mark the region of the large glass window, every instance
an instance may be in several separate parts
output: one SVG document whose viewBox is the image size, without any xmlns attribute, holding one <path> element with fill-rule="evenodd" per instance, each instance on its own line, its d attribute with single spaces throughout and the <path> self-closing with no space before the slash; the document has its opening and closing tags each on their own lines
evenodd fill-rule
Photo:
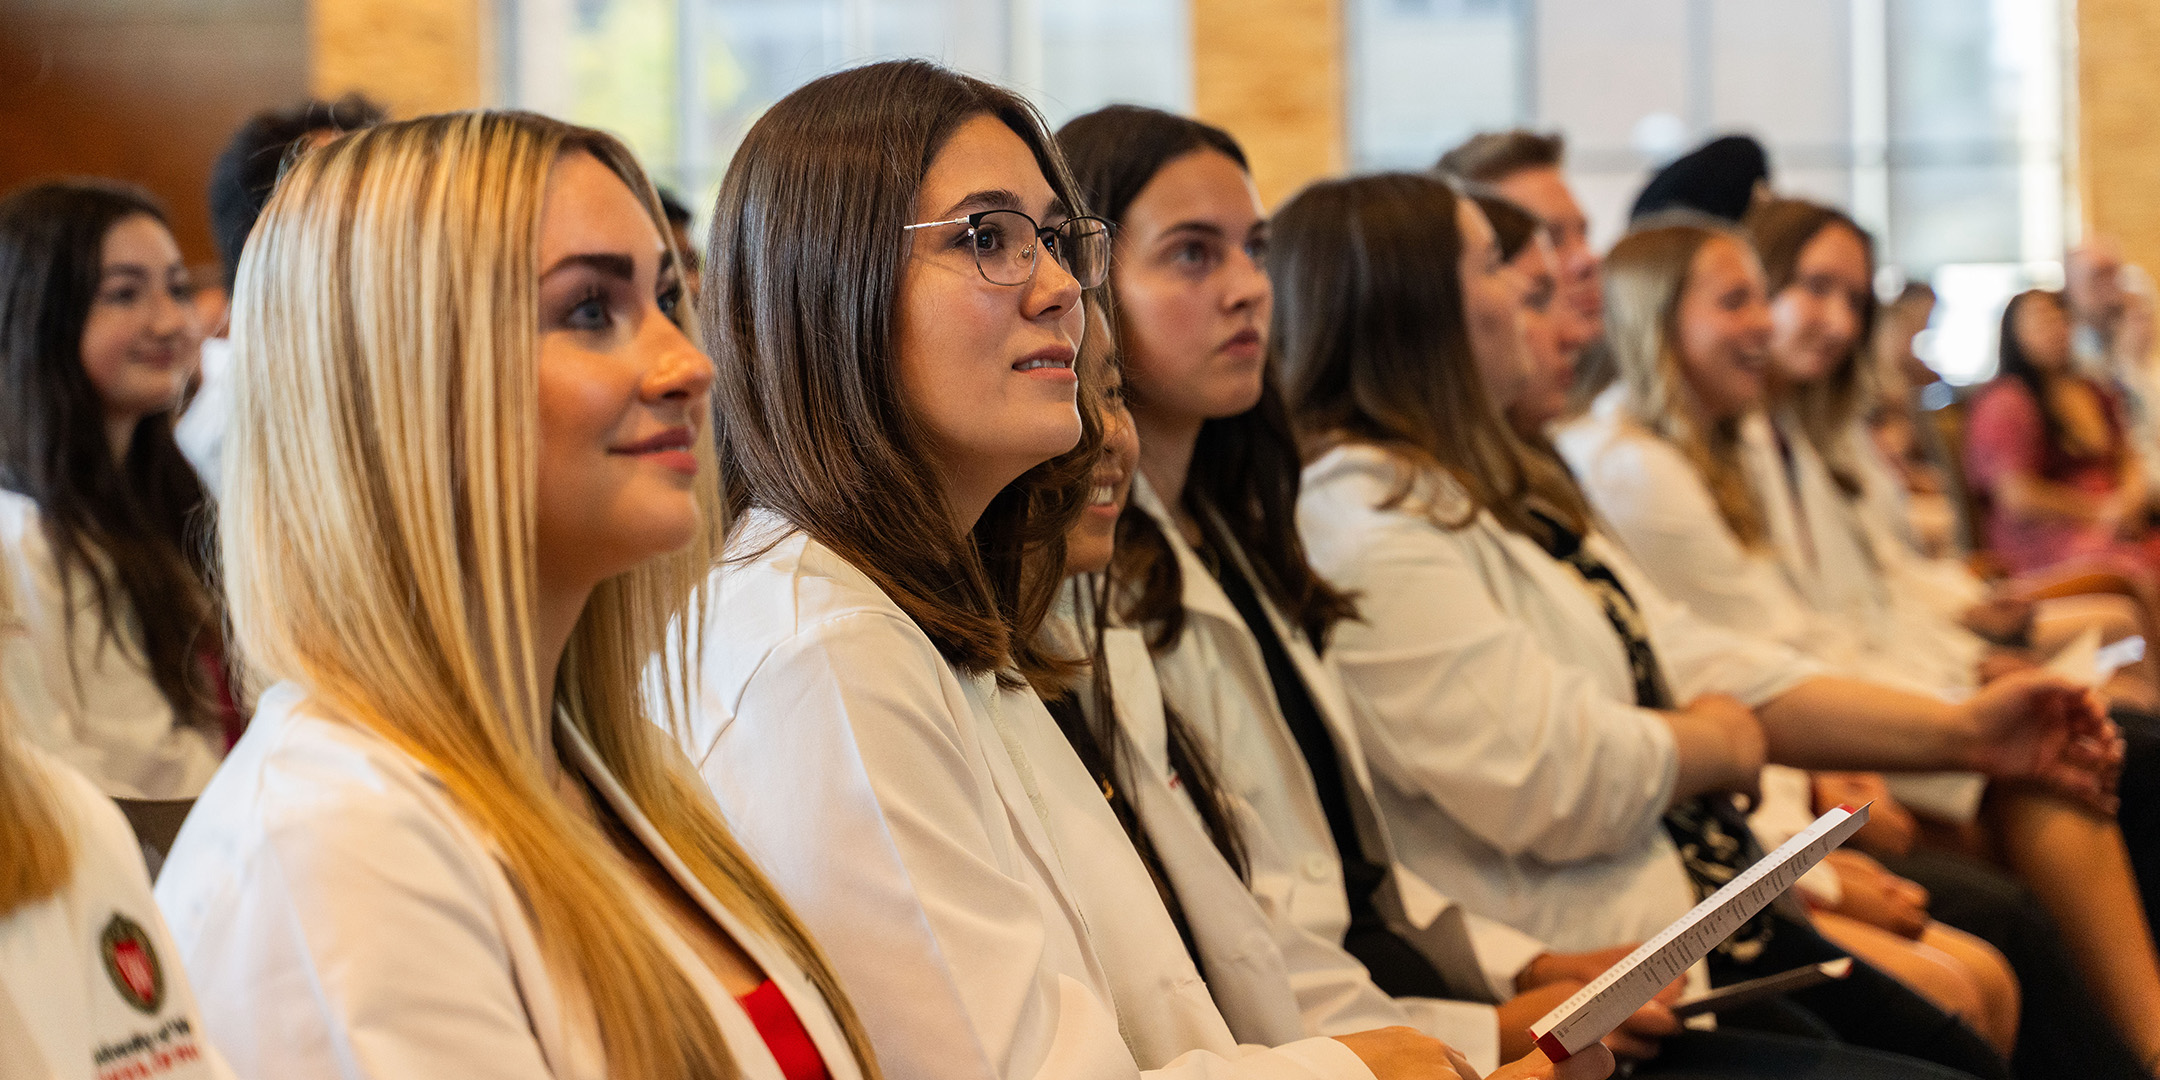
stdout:
<svg viewBox="0 0 2160 1080">
<path fill-rule="evenodd" d="M 2014 289 L 2058 279 L 2065 218 L 2062 0 L 1431 0 L 1344 0 L 1349 17 L 1350 129 L 1354 161 L 1361 168 L 1422 168 L 1470 132 L 1523 124 L 1568 135 L 1570 174 L 1602 244 L 1618 238 L 1631 202 L 1654 167 L 1713 135 L 1745 131 L 1767 145 L 1780 190 L 1845 206 L 1878 235 L 1890 279 L 1931 278 L 1942 295 L 1930 361 L 1958 382 L 1991 372 L 1993 314 Z"/>
<path fill-rule="evenodd" d="M 1350 29 L 1353 60 L 1348 66 L 1352 155 L 1358 167 L 1380 169 L 1419 169 L 1431 166 L 1441 150 L 1480 130 L 1509 127 L 1530 118 L 1525 82 L 1531 76 L 1526 0 L 1345 0 L 1353 10 Z"/>
<path fill-rule="evenodd" d="M 849 65 L 889 57 L 921 56 L 1020 88 L 1040 106 L 1053 125 L 1110 102 L 1132 102 L 1179 110 L 1191 109 L 1191 52 L 1186 0 L 1099 0 L 1083 5 L 1044 0 L 506 0 L 503 31 L 507 57 L 504 95 L 511 103 L 612 131 L 626 139 L 656 177 L 701 210 L 708 205 L 735 147 L 765 108 L 808 80 Z"/>
</svg>

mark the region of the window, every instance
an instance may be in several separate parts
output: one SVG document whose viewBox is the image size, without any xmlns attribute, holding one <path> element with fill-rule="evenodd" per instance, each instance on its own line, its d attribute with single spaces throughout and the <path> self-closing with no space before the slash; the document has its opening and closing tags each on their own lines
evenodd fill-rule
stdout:
<svg viewBox="0 0 2160 1080">
<path fill-rule="evenodd" d="M 1480 130 L 1511 127 L 1529 119 L 1529 92 L 1524 85 L 1531 72 L 1529 6 L 1524 0 L 1344 0 L 1351 11 L 1350 37 L 1353 59 L 1348 66 L 1351 150 L 1358 168 L 1419 170 L 1431 166 L 1441 151 Z"/>
<path fill-rule="evenodd" d="M 1191 59 L 1185 0 L 1100 0 L 1082 5 L 1040 0 L 505 0 L 505 97 L 510 103 L 611 131 L 626 139 L 658 181 L 678 191 L 700 213 L 709 204 L 736 146 L 764 109 L 805 82 L 836 69 L 875 59 L 918 55 L 1023 89 L 1053 124 L 1111 102 L 1131 102 L 1187 112 L 1191 107 Z"/>
<path fill-rule="evenodd" d="M 1412 0 L 1344 0 L 1349 14 L 1350 130 L 1354 161 L 1361 168 L 1423 168 L 1470 132 L 1520 124 L 1567 133 L 1570 174 L 1602 245 L 1618 238 L 1633 199 L 1653 167 L 1716 134 L 1746 131 L 1767 145 L 1779 190 L 1844 206 L 1877 234 L 1883 262 L 1904 275 L 1932 279 L 1942 297 L 1928 360 L 1956 382 L 1983 378 L 1992 371 L 1993 319 L 2016 288 L 2058 280 L 2065 225 L 2062 0 Z"/>
</svg>

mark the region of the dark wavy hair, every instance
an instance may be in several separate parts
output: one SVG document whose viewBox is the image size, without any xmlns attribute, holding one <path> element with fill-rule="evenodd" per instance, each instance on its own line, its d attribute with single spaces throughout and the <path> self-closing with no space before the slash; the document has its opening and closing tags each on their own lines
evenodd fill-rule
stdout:
<svg viewBox="0 0 2160 1080">
<path fill-rule="evenodd" d="M 1181 500 L 1216 549 L 1243 551 L 1255 571 L 1256 583 L 1319 650 L 1336 622 L 1356 616 L 1353 600 L 1328 584 L 1309 566 L 1294 523 L 1302 461 L 1271 357 L 1259 402 L 1245 413 L 1206 421 L 1201 427 Z M 1116 104 L 1076 118 L 1059 130 L 1058 140 L 1092 211 L 1119 226 L 1140 192 L 1168 163 L 1195 151 L 1219 152 L 1246 170 L 1249 163 L 1235 140 L 1219 128 L 1160 110 Z M 1128 621 L 1148 628 L 1151 647 L 1161 652 L 1175 646 L 1184 626 L 1181 573 L 1165 536 L 1145 512 L 1129 507 L 1118 523 L 1115 577 L 1130 600 L 1120 612 Z"/>
<path fill-rule="evenodd" d="M 931 162 L 955 130 L 972 117 L 994 115 L 1027 144 L 1055 194 L 1076 211 L 1083 203 L 1040 116 L 1026 100 L 1004 89 L 923 60 L 869 64 L 817 79 L 779 101 L 751 128 L 726 175 L 714 209 L 701 311 L 705 343 L 718 371 L 714 389 L 719 455 L 730 511 L 756 506 L 772 510 L 867 574 L 922 629 L 949 662 L 969 673 L 1062 670 L 1066 665 L 1042 653 L 1037 634 L 1061 579 L 1065 533 L 1081 512 L 1102 434 L 1096 395 L 1083 366 L 1078 394 L 1083 435 L 1075 449 L 1028 472 L 998 494 L 967 537 L 952 536 L 947 500 L 925 472 L 929 437 L 906 407 L 897 374 L 896 304 L 917 193 Z"/>
<path fill-rule="evenodd" d="M 1133 770 L 1143 767 L 1120 722 L 1106 649 L 1107 633 L 1116 623 L 1112 598 L 1117 586 L 1111 573 L 1072 575 L 1065 583 L 1081 654 L 1085 655 L 1087 702 L 1073 681 L 1038 685 L 1036 689 L 1073 750 L 1103 790 L 1113 812 L 1151 876 L 1174 923 L 1198 961 L 1187 916 L 1154 843 L 1142 823 L 1131 796 Z M 1211 842 L 1242 879 L 1249 876 L 1249 863 L 1232 801 L 1204 744 L 1170 702 L 1163 699 L 1167 760 L 1173 775 L 1182 782 Z M 1114 373 L 1121 365 L 1105 325 L 1106 315 L 1100 308 L 1090 313 L 1090 347 L 1083 350 L 1080 361 Z"/>
<path fill-rule="evenodd" d="M 88 581 L 103 644 L 121 648 L 135 629 L 153 680 L 180 722 L 218 732 L 224 718 L 213 666 L 221 655 L 221 607 L 212 584 L 214 533 L 206 491 L 174 441 L 171 409 L 139 420 L 124 459 L 115 461 L 108 441 L 100 398 L 83 365 L 81 341 L 101 283 L 104 238 L 116 223 L 139 216 L 167 222 L 160 204 L 140 189 L 104 181 L 64 180 L 37 184 L 0 199 L 0 485 L 36 502 L 65 596 L 77 579 Z M 71 633 L 76 611 L 69 605 L 64 616 Z"/>
<path fill-rule="evenodd" d="M 2051 376 L 2032 361 L 2016 334 L 2015 327 L 2018 312 L 2027 303 L 2052 303 L 2067 311 L 2067 305 L 2060 291 L 2029 289 L 2012 297 L 2005 306 L 2000 324 L 1998 378 L 2015 379 L 2031 395 L 2040 416 L 2046 457 L 2052 468 L 2071 459 L 2061 421 L 2052 405 L 2048 387 Z"/>
<path fill-rule="evenodd" d="M 237 130 L 213 164 L 207 186 L 213 235 L 220 260 L 223 286 L 229 293 L 234 288 L 239 260 L 246 241 L 294 153 L 316 132 L 341 133 L 379 124 L 388 117 L 384 108 L 356 92 L 331 101 L 311 99 L 289 107 L 257 113 Z"/>
</svg>

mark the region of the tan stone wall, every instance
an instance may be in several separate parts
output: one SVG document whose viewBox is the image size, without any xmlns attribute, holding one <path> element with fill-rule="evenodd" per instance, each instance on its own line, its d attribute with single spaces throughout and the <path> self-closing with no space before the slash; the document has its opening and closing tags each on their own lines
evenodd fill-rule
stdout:
<svg viewBox="0 0 2160 1080">
<path fill-rule="evenodd" d="M 387 106 L 398 117 L 482 106 L 487 101 L 487 73 L 491 50 L 491 14 L 487 0 L 310 0 L 311 86 L 319 96 L 331 97 L 356 89 Z"/>
<path fill-rule="evenodd" d="M 2150 0 L 2077 0 L 2080 193 L 2087 232 L 2115 236 L 2124 246 L 2126 259 L 2160 274 L 2160 4 Z"/>
<path fill-rule="evenodd" d="M 1240 140 L 1250 159 L 1263 203 L 1272 208 L 1311 180 L 1342 172 L 1347 162 L 1343 0 L 1191 0 L 1196 112 L 1201 118 L 1227 129 Z"/>
</svg>

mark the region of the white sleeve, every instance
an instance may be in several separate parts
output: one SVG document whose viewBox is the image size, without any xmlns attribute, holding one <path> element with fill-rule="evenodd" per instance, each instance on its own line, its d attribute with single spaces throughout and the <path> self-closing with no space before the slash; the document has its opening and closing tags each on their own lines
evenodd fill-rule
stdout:
<svg viewBox="0 0 2160 1080">
<path fill-rule="evenodd" d="M 1457 537 L 1406 513 L 1383 513 L 1332 575 L 1337 584 L 1360 594 L 1360 619 L 1342 624 L 1331 651 L 1349 683 L 1366 699 L 1373 722 L 1366 750 L 1375 770 L 1400 788 L 1431 800 L 1477 838 L 1510 856 L 1531 855 L 1558 863 L 1590 858 L 1639 842 L 1645 822 L 1658 819 L 1670 801 L 1678 767 L 1674 740 L 1662 718 L 1601 693 L 1589 674 L 1547 653 L 1535 633 L 1497 605 Z"/>
<path fill-rule="evenodd" d="M 1623 551 L 1594 537 L 1598 555 L 1626 586 L 1646 624 L 1653 647 L 1668 676 L 1675 700 L 1682 705 L 1706 693 L 1729 694 L 1754 709 L 1807 680 L 1824 673 L 1823 665 L 1778 642 L 1708 621 L 1684 604 L 1675 601 Z"/>
<path fill-rule="evenodd" d="M 176 926 L 191 928 L 182 946 L 212 1040 L 242 1076 L 397 1080 L 425 1076 L 520 1080 L 551 1075 L 518 983 L 485 875 L 493 860 L 485 849 L 445 827 L 409 792 L 348 782 L 333 800 L 302 790 L 266 793 L 265 802 L 297 809 L 270 823 L 262 847 L 240 854 L 229 891 L 179 896 L 162 887 L 158 896 Z M 263 783 L 307 786 L 321 777 L 270 773 Z"/>
<path fill-rule="evenodd" d="M 946 663 L 912 627 L 886 612 L 841 615 L 788 638 L 760 663 L 699 767 L 741 838 L 835 964 L 892 1080 L 1090 1080 L 1139 1075 L 1111 1007 L 1085 984 L 1048 964 L 1047 897 L 1000 867 L 1006 840 L 990 827 L 1009 812 L 973 760 L 980 751 L 961 727 L 939 677 Z M 1357 1077 L 1370 1071 L 1339 1041 L 1313 1039 L 1230 1058 L 1198 1050 L 1149 1075 L 1188 1080 Z"/>
<path fill-rule="evenodd" d="M 1699 474 L 1672 448 L 1644 436 L 1611 440 L 1582 470 L 1582 486 L 1616 538 L 1655 585 L 1709 623 L 1749 633 L 1836 663 L 1858 652 L 1853 634 L 1814 613 L 1770 561 L 1750 555 L 1724 522 Z"/>
<path fill-rule="evenodd" d="M 75 898 L 79 912 L 99 921 L 118 913 L 131 917 L 151 940 L 153 957 L 180 958 L 181 954 L 155 902 L 142 848 L 121 810 L 86 777 L 51 756 L 29 747 L 28 762 L 46 772 L 54 798 L 75 825 L 77 856 L 65 895 Z M 231 1080 L 233 1074 L 204 1029 L 201 1011 L 183 961 L 164 966 L 166 993 L 146 1017 L 133 1017 L 156 1027 L 177 1026 L 198 1057 L 174 1066 L 168 1075 L 175 1080 Z M 143 1067 L 142 1059 L 123 1051 L 104 1063 L 103 1074 L 126 1075 L 126 1069 Z M 0 1017 L 0 1035 L 21 1034 L 24 1046 L 35 1047 L 27 1032 L 9 1033 Z M 0 1012 L 8 1011 L 7 991 L 0 987 Z M 15 1075 L 1 1062 L 0 1076 Z M 118 1033 L 100 1030 L 97 1035 L 105 1038 Z M 58 1075 L 71 1075 L 71 1070 L 63 1067 Z M 47 1073 L 36 1070 L 29 1075 L 44 1077 Z M 0 747 L 0 753 L 21 752 Z M 12 1045 L 3 1036 L 0 1046 Z"/>
</svg>

